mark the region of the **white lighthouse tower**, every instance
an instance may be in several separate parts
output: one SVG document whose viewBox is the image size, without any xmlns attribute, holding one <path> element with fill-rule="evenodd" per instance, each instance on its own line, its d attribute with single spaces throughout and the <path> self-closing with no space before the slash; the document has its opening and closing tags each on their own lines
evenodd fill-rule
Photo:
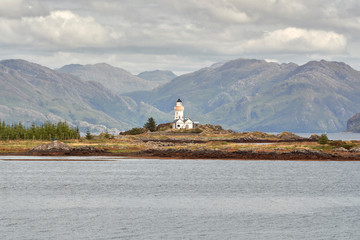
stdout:
<svg viewBox="0 0 360 240">
<path fill-rule="evenodd" d="M 176 120 L 181 119 L 179 120 L 184 120 L 183 116 L 184 110 L 184 108 L 181 100 L 179 98 L 176 103 L 176 106 L 174 108 L 175 113 L 174 120 Z"/>
<path fill-rule="evenodd" d="M 175 129 L 191 129 L 196 127 L 198 123 L 193 122 L 190 118 L 186 117 L 184 117 L 184 108 L 181 100 L 179 99 L 178 99 L 174 108 L 175 113 L 174 120 L 172 123 L 172 128 Z"/>
</svg>

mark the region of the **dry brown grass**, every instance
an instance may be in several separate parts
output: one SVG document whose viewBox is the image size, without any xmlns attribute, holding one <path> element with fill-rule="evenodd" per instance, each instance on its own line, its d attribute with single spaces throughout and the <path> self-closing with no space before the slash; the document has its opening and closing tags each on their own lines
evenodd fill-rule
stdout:
<svg viewBox="0 0 360 240">
<path fill-rule="evenodd" d="M 250 136 L 260 138 L 270 139 L 274 137 L 274 135 L 258 132 L 254 132 L 252 133 L 211 134 L 199 135 L 200 134 L 170 135 L 163 135 L 159 133 L 155 134 L 146 134 L 126 136 L 122 136 L 112 139 L 101 139 L 87 140 L 83 139 L 77 140 L 66 140 L 64 142 L 72 147 L 93 146 L 101 149 L 105 149 L 113 153 L 129 153 L 151 148 L 162 149 L 166 149 L 170 148 L 181 149 L 203 150 L 205 149 L 214 150 L 231 151 L 251 149 L 257 151 L 289 151 L 300 148 L 305 149 L 321 150 L 326 152 L 330 152 L 335 148 L 329 144 L 321 145 L 315 142 L 290 142 L 263 144 L 249 143 L 236 143 L 221 141 L 222 140 L 246 137 Z M 26 152 L 39 145 L 50 143 L 50 141 L 28 140 L 18 140 L 14 141 L 0 141 L 0 154 L 15 153 L 21 153 Z M 173 143 L 168 145 L 161 142 L 155 143 L 157 141 L 166 139 L 183 140 L 201 140 L 209 142 L 197 143 Z M 356 147 L 360 147 L 360 141 L 349 141 L 348 143 Z M 142 139 L 150 140 L 154 140 L 154 142 L 148 143 L 143 142 Z"/>
</svg>

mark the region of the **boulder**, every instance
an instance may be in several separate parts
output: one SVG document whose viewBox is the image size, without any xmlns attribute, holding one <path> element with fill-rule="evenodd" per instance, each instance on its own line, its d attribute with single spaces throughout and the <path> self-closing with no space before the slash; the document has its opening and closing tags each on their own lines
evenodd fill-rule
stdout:
<svg viewBox="0 0 360 240">
<path fill-rule="evenodd" d="M 74 149 L 73 148 L 62 142 L 56 140 L 48 144 L 43 144 L 35 147 L 30 151 L 33 152 L 69 152 Z"/>
<path fill-rule="evenodd" d="M 358 148 L 353 148 L 349 151 L 354 152 L 360 152 L 360 147 L 356 147 Z"/>
<path fill-rule="evenodd" d="M 304 138 L 297 135 L 293 133 L 289 132 L 283 132 L 279 134 L 278 133 L 277 137 L 283 140 L 304 140 Z"/>
<path fill-rule="evenodd" d="M 346 148 L 342 147 L 338 148 L 337 148 L 333 150 L 333 151 L 337 152 L 335 151 L 340 152 L 348 152 L 348 150 Z"/>
<path fill-rule="evenodd" d="M 319 140 L 320 136 L 316 134 L 312 134 L 309 138 L 310 140 L 317 141 Z"/>
<path fill-rule="evenodd" d="M 71 147 L 68 145 L 62 142 L 56 140 L 48 144 L 44 144 L 34 147 L 31 151 L 30 149 L 29 153 L 45 155 L 49 154 L 50 155 L 84 155 L 98 153 L 102 153 L 106 152 L 105 150 L 96 148 L 91 146 L 84 146 L 76 148 Z"/>
</svg>

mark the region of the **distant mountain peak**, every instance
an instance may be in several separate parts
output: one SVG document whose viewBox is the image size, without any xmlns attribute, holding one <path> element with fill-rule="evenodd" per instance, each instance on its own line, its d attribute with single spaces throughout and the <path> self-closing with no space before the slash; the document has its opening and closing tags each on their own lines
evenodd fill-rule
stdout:
<svg viewBox="0 0 360 240">
<path fill-rule="evenodd" d="M 139 91 L 150 90 L 162 84 L 162 82 L 157 82 L 144 79 L 134 75 L 127 71 L 121 68 L 112 66 L 112 65 L 105 63 L 96 63 L 98 64 L 76 65 L 67 65 L 57 70 L 60 72 L 64 72 L 72 74 L 76 76 L 85 81 L 90 81 L 99 82 L 112 91 L 117 94 L 122 94 L 131 92 L 135 91 Z M 170 75 L 171 73 L 165 73 Z"/>
<path fill-rule="evenodd" d="M 75 70 L 73 69 L 78 69 L 84 67 L 84 65 L 78 64 L 67 64 L 69 65 L 64 65 L 63 67 L 59 68 L 62 69 L 61 72 L 67 72 Z M 59 70 L 59 69 L 55 69 L 58 70 Z"/>
<path fill-rule="evenodd" d="M 177 77 L 172 71 L 166 70 L 154 70 L 152 71 L 146 71 L 141 73 L 137 75 L 138 77 L 149 81 L 158 82 L 161 84 L 164 84 L 172 80 Z"/>
</svg>

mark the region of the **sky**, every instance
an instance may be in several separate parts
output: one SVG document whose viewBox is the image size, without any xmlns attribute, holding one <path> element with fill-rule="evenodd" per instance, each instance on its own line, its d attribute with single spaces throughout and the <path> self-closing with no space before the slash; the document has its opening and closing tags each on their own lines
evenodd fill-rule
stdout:
<svg viewBox="0 0 360 240">
<path fill-rule="evenodd" d="M 52 68 L 58 68 L 67 64 L 84 64 L 107 63 L 127 70 L 134 74 L 157 69 L 173 71 L 178 74 L 188 73 L 216 63 L 241 58 L 253 58 L 282 63 L 293 62 L 299 64 L 321 59 L 344 62 L 360 71 L 360 0 L 208 0 L 54 0 L 0 0 L 0 59 L 23 59 Z"/>
</svg>

